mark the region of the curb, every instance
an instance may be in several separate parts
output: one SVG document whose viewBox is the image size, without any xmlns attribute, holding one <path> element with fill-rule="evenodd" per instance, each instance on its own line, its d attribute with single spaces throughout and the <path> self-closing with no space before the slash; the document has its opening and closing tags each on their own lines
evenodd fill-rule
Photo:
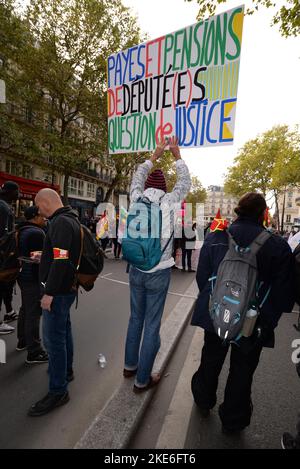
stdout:
<svg viewBox="0 0 300 469">
<path fill-rule="evenodd" d="M 105 406 L 99 413 L 82 437 L 75 445 L 73 449 L 123 449 L 127 447 L 156 389 L 152 389 L 142 394 L 138 395 L 132 392 L 133 379 L 125 379 Z M 186 325 L 194 305 L 198 290 L 196 280 L 194 280 L 184 294 L 188 297 L 181 298 L 175 307 L 163 323 L 160 331 L 161 341 L 161 347 L 157 355 L 152 372 L 157 372 L 162 373 Z"/>
</svg>

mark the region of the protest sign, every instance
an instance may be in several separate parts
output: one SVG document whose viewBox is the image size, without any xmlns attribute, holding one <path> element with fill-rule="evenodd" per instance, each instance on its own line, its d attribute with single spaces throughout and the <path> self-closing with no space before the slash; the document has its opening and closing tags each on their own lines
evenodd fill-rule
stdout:
<svg viewBox="0 0 300 469">
<path fill-rule="evenodd" d="M 108 89 L 108 145 L 110 154 L 146 151 L 152 151 L 160 139 L 174 135 L 178 136 L 180 146 L 185 148 L 207 146 L 227 145 L 233 142 L 243 23 L 244 7 L 241 6 L 193 25 L 110 56 L 107 63 Z"/>
</svg>

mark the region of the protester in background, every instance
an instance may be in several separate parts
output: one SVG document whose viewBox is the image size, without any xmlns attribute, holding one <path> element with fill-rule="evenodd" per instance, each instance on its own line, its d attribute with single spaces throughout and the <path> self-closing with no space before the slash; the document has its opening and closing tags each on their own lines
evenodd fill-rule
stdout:
<svg viewBox="0 0 300 469">
<path fill-rule="evenodd" d="M 50 189 L 43 189 L 36 195 L 35 202 L 41 215 L 50 219 L 49 229 L 46 236 L 39 271 L 40 283 L 43 294 L 41 302 L 43 313 L 43 341 L 49 356 L 49 393 L 29 409 L 29 416 L 42 416 L 57 407 L 65 404 L 69 401 L 68 384 L 73 378 L 73 344 L 70 315 L 70 309 L 75 300 L 77 292 L 75 284 L 75 270 L 79 259 L 81 242 L 80 225 L 77 215 L 69 206 L 64 207 L 58 194 Z"/>
<path fill-rule="evenodd" d="M 40 215 L 36 206 L 30 206 L 25 210 L 24 215 L 27 220 L 19 225 L 19 255 L 27 259 L 22 262 L 22 267 L 18 279 L 18 283 L 21 291 L 22 305 L 19 313 L 18 324 L 18 340 L 17 351 L 21 351 L 27 349 L 28 354 L 26 361 L 27 364 L 39 364 L 48 362 L 48 356 L 41 346 L 40 335 L 40 320 L 42 312 L 40 301 L 41 301 L 41 296 L 39 280 L 39 267 L 38 263 L 33 263 L 29 260 L 35 260 L 39 261 L 42 253 L 45 236 L 43 228 L 45 225 L 45 218 Z"/>
<path fill-rule="evenodd" d="M 155 267 L 148 271 L 142 271 L 135 267 L 131 266 L 129 280 L 130 284 L 131 312 L 126 339 L 124 377 L 136 376 L 133 392 L 139 393 L 145 391 L 159 382 L 160 376 L 151 374 L 154 361 L 160 346 L 159 330 L 170 280 L 171 268 L 174 264 L 174 259 L 172 255 L 172 242 L 174 227 L 174 213 L 176 205 L 181 202 L 190 190 L 191 182 L 189 171 L 181 156 L 176 137 L 170 140 L 170 150 L 176 161 L 177 175 L 177 181 L 172 193 L 167 193 L 166 181 L 163 172 L 158 169 L 149 174 L 155 161 L 162 156 L 168 143 L 164 141 L 159 144 L 151 158 L 139 166 L 132 180 L 130 196 L 131 203 L 135 203 L 141 196 L 146 198 L 152 203 L 160 204 L 162 215 L 161 249 L 163 253 L 160 261 Z M 142 333 L 143 340 L 141 345 Z"/>
<path fill-rule="evenodd" d="M 122 246 L 120 242 L 119 241 L 119 211 L 118 209 L 115 217 L 115 221 L 114 219 L 112 228 L 113 234 L 112 241 L 114 248 L 113 250 L 114 254 L 114 258 L 116 259 L 120 259 L 120 257 Z"/>
<path fill-rule="evenodd" d="M 230 368 L 226 386 L 224 400 L 219 409 L 219 413 L 225 433 L 240 431 L 250 424 L 253 407 L 251 396 L 251 388 L 253 376 L 259 362 L 260 355 L 263 347 L 274 347 L 274 331 L 283 312 L 290 312 L 294 304 L 295 296 L 293 281 L 294 262 L 291 251 L 287 243 L 280 237 L 270 234 L 269 238 L 257 253 L 258 279 L 258 284 L 260 288 L 257 293 L 257 302 L 260 312 L 253 335 L 249 338 L 243 337 L 236 343 L 231 344 Z M 208 416 L 210 410 L 216 405 L 217 396 L 218 378 L 230 346 L 222 341 L 215 332 L 209 313 L 209 305 L 211 290 L 211 284 L 210 279 L 216 277 L 218 268 L 228 249 L 228 235 L 226 230 L 219 229 L 207 235 L 200 253 L 197 275 L 197 281 L 200 293 L 198 297 L 192 319 L 192 325 L 200 326 L 205 329 L 204 342 L 200 366 L 192 379 L 192 391 L 195 401 L 203 416 Z M 230 226 L 229 231 L 237 244 L 243 248 L 250 246 L 253 241 L 264 229 L 263 224 L 266 202 L 262 195 L 255 193 L 249 193 L 240 199 L 238 206 L 235 210 L 238 216 L 237 220 Z"/>
<path fill-rule="evenodd" d="M 97 224 L 96 229 L 96 239 L 100 241 L 103 252 L 105 252 L 106 249 L 109 242 L 109 223 L 106 210 L 105 210 Z"/>
<path fill-rule="evenodd" d="M 0 190 L 0 238 L 2 238 L 5 234 L 14 230 L 14 216 L 11 204 L 19 198 L 19 186 L 15 182 L 7 181 L 2 186 Z M 14 331 L 15 328 L 6 324 L 17 320 L 18 316 L 17 312 L 13 310 L 12 304 L 13 290 L 15 282 L 0 282 L 0 311 L 3 302 L 5 306 L 6 312 L 4 316 L 4 321 L 0 323 L 0 335 L 8 334 Z"/>
<path fill-rule="evenodd" d="M 196 244 L 196 233 L 195 235 L 196 224 L 194 224 L 190 226 L 188 225 L 184 225 L 182 231 L 181 245 L 182 255 L 182 272 L 186 272 L 186 260 L 187 262 L 188 272 L 195 272 L 192 268 L 192 254 Z M 194 233 L 193 235 L 191 234 Z"/>
</svg>

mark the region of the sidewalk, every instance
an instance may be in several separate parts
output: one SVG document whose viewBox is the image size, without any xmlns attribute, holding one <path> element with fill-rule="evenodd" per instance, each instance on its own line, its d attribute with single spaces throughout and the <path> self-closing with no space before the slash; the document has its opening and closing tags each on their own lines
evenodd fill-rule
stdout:
<svg viewBox="0 0 300 469">
<path fill-rule="evenodd" d="M 79 442 L 75 445 L 75 449 L 123 449 L 127 447 L 145 412 L 155 390 L 150 390 L 143 394 L 137 395 L 132 392 L 133 380 L 125 378 L 120 386 L 101 412 L 96 417 Z M 194 304 L 198 290 L 195 279 L 191 284 L 161 327 L 161 347 L 155 361 L 153 371 L 161 374 L 166 366 L 181 335 L 185 328 Z"/>
</svg>

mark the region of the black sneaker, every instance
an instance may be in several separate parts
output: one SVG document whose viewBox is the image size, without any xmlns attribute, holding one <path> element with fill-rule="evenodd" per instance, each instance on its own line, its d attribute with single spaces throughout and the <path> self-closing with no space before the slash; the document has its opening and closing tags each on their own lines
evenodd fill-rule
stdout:
<svg viewBox="0 0 300 469">
<path fill-rule="evenodd" d="M 13 310 L 9 313 L 4 315 L 4 321 L 5 323 L 9 323 L 17 320 L 19 315 L 16 311 Z"/>
<path fill-rule="evenodd" d="M 42 350 L 37 353 L 33 354 L 28 354 L 26 361 L 27 364 L 39 364 L 48 363 L 48 353 Z"/>
<path fill-rule="evenodd" d="M 282 449 L 300 449 L 300 442 L 297 442 L 297 441 L 291 434 L 286 432 L 282 435 L 281 442 Z"/>
<path fill-rule="evenodd" d="M 206 418 L 208 418 L 210 415 L 210 409 L 206 408 L 204 408 L 197 406 L 197 408 L 201 416 L 201 417 Z"/>
<path fill-rule="evenodd" d="M 75 378 L 73 370 L 68 372 L 67 373 L 67 377 L 66 379 L 68 383 L 74 380 Z"/>
<path fill-rule="evenodd" d="M 16 351 L 23 351 L 27 349 L 25 348 L 27 348 L 25 343 L 21 341 L 18 341 L 17 348 L 16 346 Z"/>
<path fill-rule="evenodd" d="M 229 436 L 239 436 L 240 434 L 244 429 L 245 428 L 230 428 L 223 425 L 222 426 L 222 433 Z"/>
<path fill-rule="evenodd" d="M 36 403 L 37 404 L 32 405 L 28 412 L 29 417 L 30 416 L 41 416 L 46 414 L 50 412 L 57 407 L 61 406 L 69 402 L 70 398 L 68 392 L 63 393 L 65 394 L 53 394 L 49 393 L 41 400 Z"/>
</svg>

